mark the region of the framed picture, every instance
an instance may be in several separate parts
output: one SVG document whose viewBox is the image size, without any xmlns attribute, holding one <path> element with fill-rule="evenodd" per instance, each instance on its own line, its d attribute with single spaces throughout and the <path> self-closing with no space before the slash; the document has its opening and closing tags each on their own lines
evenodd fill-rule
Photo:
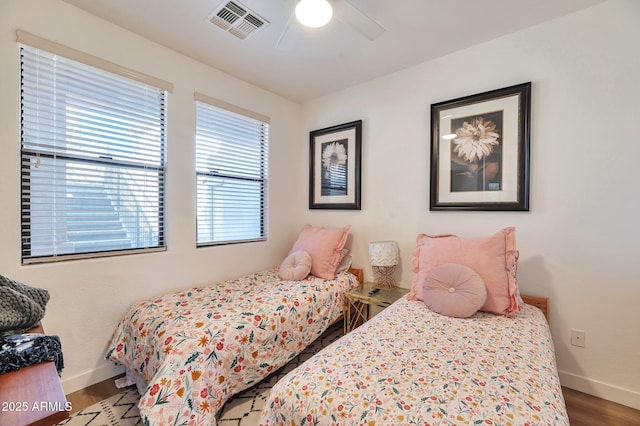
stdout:
<svg viewBox="0 0 640 426">
<path fill-rule="evenodd" d="M 361 153 L 362 121 L 360 120 L 310 132 L 309 209 L 334 209 L 361 210 Z"/>
<path fill-rule="evenodd" d="M 531 82 L 509 87 L 438 103 L 431 105 L 431 161 L 430 210 L 515 211 L 529 211 L 530 100 L 531 94 Z"/>
</svg>

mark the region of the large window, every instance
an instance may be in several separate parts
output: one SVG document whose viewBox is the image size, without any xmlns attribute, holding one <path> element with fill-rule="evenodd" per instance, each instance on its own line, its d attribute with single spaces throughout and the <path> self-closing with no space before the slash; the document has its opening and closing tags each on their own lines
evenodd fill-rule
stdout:
<svg viewBox="0 0 640 426">
<path fill-rule="evenodd" d="M 267 176 L 268 118 L 257 115 L 206 97 L 196 93 L 196 157 L 197 201 L 197 246 L 266 240 Z"/>
<path fill-rule="evenodd" d="M 166 109 L 166 90 L 79 62 L 44 50 L 21 44 L 21 140 L 22 258 L 25 263 L 130 253 L 164 248 Z"/>
</svg>

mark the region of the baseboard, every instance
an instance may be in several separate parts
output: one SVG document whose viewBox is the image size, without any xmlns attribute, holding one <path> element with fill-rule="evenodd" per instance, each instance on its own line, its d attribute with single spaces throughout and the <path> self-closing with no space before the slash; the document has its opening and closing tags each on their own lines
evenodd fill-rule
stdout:
<svg viewBox="0 0 640 426">
<path fill-rule="evenodd" d="M 558 370 L 561 385 L 566 387 L 604 399 L 611 401 L 636 409 L 640 410 L 640 393 L 601 382 L 570 373 L 565 372 Z"/>
<path fill-rule="evenodd" d="M 92 385 L 107 379 L 120 375 L 124 372 L 124 367 L 112 365 L 105 365 L 101 367 L 78 375 L 70 377 L 64 377 L 64 373 L 61 381 L 63 388 L 65 394 L 69 394 L 78 390 L 86 388 Z"/>
</svg>

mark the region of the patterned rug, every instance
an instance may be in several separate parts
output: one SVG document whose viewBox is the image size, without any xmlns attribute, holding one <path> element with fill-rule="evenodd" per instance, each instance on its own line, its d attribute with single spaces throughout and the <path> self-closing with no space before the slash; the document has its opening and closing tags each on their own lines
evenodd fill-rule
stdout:
<svg viewBox="0 0 640 426">
<path fill-rule="evenodd" d="M 236 395 L 225 404 L 218 417 L 218 426 L 253 426 L 257 424 L 263 407 L 266 401 L 272 386 L 281 378 L 320 350 L 341 337 L 343 332 L 342 322 L 338 322 L 330 327 L 324 334 L 290 362 L 258 384 Z M 80 411 L 58 425 L 73 426 L 131 426 L 142 425 L 137 405 L 139 397 L 136 387 L 132 386 L 113 396 Z"/>
</svg>

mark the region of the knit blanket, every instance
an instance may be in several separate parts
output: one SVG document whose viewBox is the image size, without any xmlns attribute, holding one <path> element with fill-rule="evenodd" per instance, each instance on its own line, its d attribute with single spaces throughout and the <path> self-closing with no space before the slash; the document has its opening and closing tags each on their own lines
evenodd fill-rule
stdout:
<svg viewBox="0 0 640 426">
<path fill-rule="evenodd" d="M 1 275 L 0 276 L 0 336 L 22 333 L 36 326 L 44 316 L 45 312 L 45 307 L 50 297 L 48 290 L 31 287 Z"/>
<path fill-rule="evenodd" d="M 0 375 L 7 372 L 19 370 L 20 368 L 47 361 L 54 361 L 57 371 L 60 374 L 64 366 L 61 344 L 59 337 L 40 334 L 16 334 L 8 336 L 0 337 Z"/>
</svg>

